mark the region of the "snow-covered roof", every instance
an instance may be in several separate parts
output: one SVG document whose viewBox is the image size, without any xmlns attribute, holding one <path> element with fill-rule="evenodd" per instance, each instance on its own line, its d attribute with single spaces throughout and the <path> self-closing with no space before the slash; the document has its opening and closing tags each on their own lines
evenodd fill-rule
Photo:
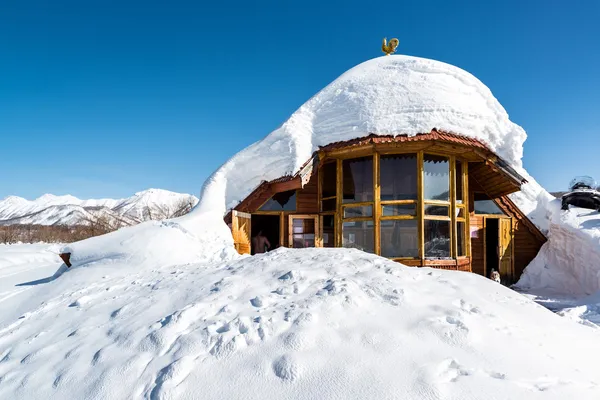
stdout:
<svg viewBox="0 0 600 400">
<path fill-rule="evenodd" d="M 396 55 L 371 59 L 347 71 L 304 104 L 282 125 L 264 138 L 235 155 L 212 175 L 203 188 L 199 210 L 224 213 L 249 194 L 261 181 L 295 173 L 317 148 L 333 142 L 349 140 L 375 132 L 382 135 L 390 135 L 427 133 L 435 128 L 482 140 L 495 152 L 517 168 L 521 167 L 522 149 L 527 133 L 519 126 L 511 122 L 505 110 L 484 84 L 471 74 L 457 67 L 438 61 L 402 55 Z"/>
</svg>

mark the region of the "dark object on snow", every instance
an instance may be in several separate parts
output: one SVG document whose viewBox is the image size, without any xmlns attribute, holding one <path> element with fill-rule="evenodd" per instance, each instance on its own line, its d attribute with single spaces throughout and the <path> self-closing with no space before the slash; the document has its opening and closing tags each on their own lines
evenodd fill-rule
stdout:
<svg viewBox="0 0 600 400">
<path fill-rule="evenodd" d="M 570 182 L 570 191 L 562 195 L 562 210 L 568 210 L 570 204 L 571 205 L 583 208 L 591 209 L 600 211 L 600 191 L 596 189 L 596 183 L 593 178 L 586 176 L 580 176 L 582 177 L 577 177 Z"/>
<path fill-rule="evenodd" d="M 71 253 L 62 253 L 59 255 L 60 257 L 66 265 L 67 267 L 71 267 L 72 265 L 70 261 L 70 259 Z"/>
</svg>

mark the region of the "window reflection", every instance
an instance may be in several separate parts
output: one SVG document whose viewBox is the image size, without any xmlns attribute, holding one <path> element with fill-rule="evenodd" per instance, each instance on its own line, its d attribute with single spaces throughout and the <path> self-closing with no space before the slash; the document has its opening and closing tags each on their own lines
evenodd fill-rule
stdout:
<svg viewBox="0 0 600 400">
<path fill-rule="evenodd" d="M 390 216 L 411 215 L 416 215 L 416 204 L 386 204 L 382 206 L 382 216 Z"/>
<path fill-rule="evenodd" d="M 456 186 L 455 184 L 456 196 L 456 202 L 460 204 L 463 203 L 463 189 L 462 168 L 462 162 L 460 161 L 456 161 L 456 168 L 455 179 Z"/>
<path fill-rule="evenodd" d="M 342 229 L 343 247 L 348 248 L 356 248 L 369 253 L 374 253 L 374 236 L 373 221 L 358 221 L 354 222 L 343 222 Z"/>
<path fill-rule="evenodd" d="M 424 252 L 426 258 L 447 258 L 451 257 L 450 246 L 450 221 L 432 220 L 424 220 L 425 247 Z"/>
<path fill-rule="evenodd" d="M 312 218 L 293 218 L 292 227 L 292 247 L 296 248 L 315 247 L 315 220 Z"/>
<path fill-rule="evenodd" d="M 417 200 L 417 158 L 416 154 L 401 154 L 399 155 L 384 155 L 380 157 L 380 178 L 381 192 L 380 196 L 381 200 Z"/>
<path fill-rule="evenodd" d="M 270 198 L 264 205 L 260 207 L 260 211 L 296 211 L 296 191 L 292 190 L 293 191 L 289 191 L 277 193 Z"/>
<path fill-rule="evenodd" d="M 504 213 L 498 206 L 490 197 L 483 193 L 474 193 L 474 210 L 475 214 L 485 214 L 500 215 L 504 215 Z"/>
<path fill-rule="evenodd" d="M 447 157 L 431 155 L 424 155 L 424 179 L 423 183 L 425 200 L 434 200 L 449 201 L 449 192 L 450 188 L 449 183 L 449 161 Z"/>
<path fill-rule="evenodd" d="M 417 219 L 411 220 L 387 220 L 381 221 L 381 255 L 384 257 L 396 258 L 401 257 L 419 257 L 418 232 L 418 228 Z"/>
<path fill-rule="evenodd" d="M 365 157 L 356 159 L 348 160 L 343 160 L 343 203 L 362 202 L 373 201 L 373 166 L 372 157 Z"/>
</svg>

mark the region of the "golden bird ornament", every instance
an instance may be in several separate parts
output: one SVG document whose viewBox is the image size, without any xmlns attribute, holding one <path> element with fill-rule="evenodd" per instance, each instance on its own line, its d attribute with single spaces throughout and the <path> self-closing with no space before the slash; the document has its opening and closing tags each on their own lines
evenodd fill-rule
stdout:
<svg viewBox="0 0 600 400">
<path fill-rule="evenodd" d="M 388 56 L 396 52 L 396 49 L 399 44 L 399 39 L 395 38 L 390 39 L 389 43 L 387 42 L 387 38 L 383 39 L 382 47 L 382 51 Z"/>
</svg>

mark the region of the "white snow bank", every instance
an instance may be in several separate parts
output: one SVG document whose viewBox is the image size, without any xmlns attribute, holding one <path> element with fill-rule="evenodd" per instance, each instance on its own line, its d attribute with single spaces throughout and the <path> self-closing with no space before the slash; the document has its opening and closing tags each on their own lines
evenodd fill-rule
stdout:
<svg viewBox="0 0 600 400">
<path fill-rule="evenodd" d="M 372 255 L 349 249 L 281 249 L 267 254 L 221 263 L 187 265 L 150 269 L 129 262 L 126 275 L 109 263 L 97 263 L 95 268 L 79 269 L 18 295 L 18 307 L 9 301 L 0 302 L 0 398 L 22 399 L 45 398 L 173 399 L 177 398 L 320 399 L 388 398 L 417 399 L 480 399 L 493 397 L 511 399 L 595 399 L 600 389 L 596 367 L 600 354 L 597 331 L 560 317 L 507 288 L 476 275 L 457 272 L 410 268 Z"/>
<path fill-rule="evenodd" d="M 588 295 L 600 290 L 600 214 L 596 211 L 573 207 L 568 212 L 560 209 L 561 202 L 557 199 L 547 204 L 548 219 L 549 223 L 548 242 L 543 246 L 539 254 L 526 269 L 517 285 L 521 289 L 530 291 L 535 290 L 549 290 L 559 294 Z"/>
<path fill-rule="evenodd" d="M 369 60 L 347 71 L 303 105 L 280 127 L 260 141 L 239 152 L 211 176 L 203 188 L 199 210 L 223 213 L 245 197 L 263 180 L 271 180 L 297 171 L 319 146 L 338 141 L 348 140 L 370 134 L 409 134 L 428 133 L 434 128 L 450 131 L 482 140 L 514 166 L 520 167 L 526 133 L 521 127 L 510 121 L 507 113 L 487 87 L 471 74 L 457 67 L 438 61 L 396 54 Z"/>
<path fill-rule="evenodd" d="M 62 247 L 61 252 L 71 253 L 71 261 L 73 267 L 86 266 L 100 262 L 113 262 L 123 266 L 128 264 L 133 265 L 143 265 L 151 267 L 198 262 L 219 261 L 232 259 L 238 257 L 233 245 L 233 241 L 230 231 L 220 215 L 197 214 L 193 220 L 184 217 L 162 221 L 149 221 L 134 226 L 123 228 L 105 235 L 94 237 Z M 190 223 L 194 229 L 189 228 Z"/>
</svg>

